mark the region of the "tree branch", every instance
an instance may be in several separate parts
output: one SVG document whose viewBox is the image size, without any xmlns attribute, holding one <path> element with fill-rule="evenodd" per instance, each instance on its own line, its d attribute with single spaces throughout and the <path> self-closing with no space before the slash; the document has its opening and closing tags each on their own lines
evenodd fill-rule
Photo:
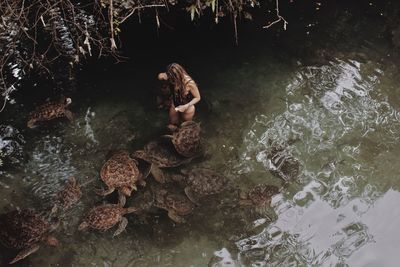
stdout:
<svg viewBox="0 0 400 267">
<path fill-rule="evenodd" d="M 276 14 L 278 18 L 278 19 L 272 22 L 265 26 L 263 26 L 263 28 L 267 28 L 267 29 L 276 24 L 280 22 L 281 21 L 283 21 L 284 22 L 283 27 L 284 30 L 286 30 L 288 22 L 284 19 L 285 18 L 281 16 L 279 12 L 279 0 L 276 0 Z"/>
</svg>

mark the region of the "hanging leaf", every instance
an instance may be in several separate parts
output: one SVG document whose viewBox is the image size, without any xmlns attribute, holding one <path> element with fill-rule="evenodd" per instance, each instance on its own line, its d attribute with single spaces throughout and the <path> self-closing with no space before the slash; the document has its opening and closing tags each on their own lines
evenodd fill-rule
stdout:
<svg viewBox="0 0 400 267">
<path fill-rule="evenodd" d="M 196 5 L 192 5 L 186 8 L 188 9 L 186 9 L 189 13 L 190 11 L 190 16 L 192 21 L 193 21 L 196 13 L 199 15 L 200 15 L 199 11 L 197 9 Z"/>
<path fill-rule="evenodd" d="M 193 22 L 195 13 L 195 8 L 191 8 L 191 19 Z"/>
<path fill-rule="evenodd" d="M 216 0 L 212 0 L 211 3 L 212 12 L 215 12 L 215 6 Z"/>
</svg>

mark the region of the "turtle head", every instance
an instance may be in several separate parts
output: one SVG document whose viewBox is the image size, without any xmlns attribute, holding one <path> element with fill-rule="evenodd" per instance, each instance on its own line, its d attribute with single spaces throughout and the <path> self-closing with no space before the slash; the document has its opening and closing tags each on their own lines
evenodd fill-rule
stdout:
<svg viewBox="0 0 400 267">
<path fill-rule="evenodd" d="M 74 188 L 77 184 L 77 182 L 75 177 L 74 176 L 70 176 L 72 177 L 69 177 L 67 183 L 73 186 Z"/>
<path fill-rule="evenodd" d="M 187 169 L 181 169 L 180 172 L 184 175 L 189 175 L 190 171 Z"/>
<path fill-rule="evenodd" d="M 134 152 L 133 152 L 132 156 L 135 158 L 142 159 L 142 160 L 146 160 L 147 156 L 146 158 L 146 154 L 144 150 L 138 150 Z"/>
<path fill-rule="evenodd" d="M 46 241 L 46 245 L 47 244 L 50 246 L 57 247 L 59 246 L 59 242 L 56 238 L 52 236 L 48 236 L 45 241 Z"/>
<path fill-rule="evenodd" d="M 131 192 L 137 187 L 125 186 L 127 187 L 123 187 L 120 189 L 122 194 L 126 196 L 131 196 Z"/>
<path fill-rule="evenodd" d="M 181 174 L 171 174 L 169 177 L 172 181 L 177 182 L 179 184 L 185 185 L 186 183 L 186 176 Z"/>
<path fill-rule="evenodd" d="M 33 128 L 34 124 L 36 123 L 36 119 L 33 118 L 31 119 L 27 122 L 27 127 L 29 128 Z"/>
<path fill-rule="evenodd" d="M 71 104 L 72 103 L 72 99 L 70 98 L 65 98 L 64 102 L 65 106 L 67 106 Z"/>
<path fill-rule="evenodd" d="M 81 231 L 86 229 L 90 226 L 89 225 L 86 221 L 84 221 L 79 225 L 78 230 Z"/>
</svg>

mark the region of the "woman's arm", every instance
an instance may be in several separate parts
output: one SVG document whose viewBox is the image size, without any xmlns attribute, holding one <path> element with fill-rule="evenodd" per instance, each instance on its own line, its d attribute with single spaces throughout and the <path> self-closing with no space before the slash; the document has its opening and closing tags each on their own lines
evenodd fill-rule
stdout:
<svg viewBox="0 0 400 267">
<path fill-rule="evenodd" d="M 188 103 L 184 105 L 181 105 L 175 108 L 175 110 L 181 112 L 185 112 L 188 108 L 197 103 L 201 100 L 201 97 L 197 86 L 194 82 L 190 82 L 187 86 L 189 92 L 193 95 L 193 99 Z"/>
<path fill-rule="evenodd" d="M 193 105 L 197 103 L 201 100 L 201 97 L 197 86 L 194 82 L 190 82 L 188 85 L 189 91 L 193 96 L 193 98 L 190 102 L 186 104 L 187 108 L 188 108 Z"/>
<path fill-rule="evenodd" d="M 158 80 L 168 80 L 168 77 L 166 73 L 164 72 L 162 72 L 157 75 Z"/>
</svg>

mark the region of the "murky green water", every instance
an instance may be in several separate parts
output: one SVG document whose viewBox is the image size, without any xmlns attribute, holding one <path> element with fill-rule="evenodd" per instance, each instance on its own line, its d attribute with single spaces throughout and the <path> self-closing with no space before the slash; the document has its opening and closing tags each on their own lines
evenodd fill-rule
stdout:
<svg viewBox="0 0 400 267">
<path fill-rule="evenodd" d="M 330 51 L 332 60 L 309 65 L 278 57 L 264 49 L 252 52 L 252 57 L 243 56 L 229 59 L 232 64 L 217 63 L 209 64 L 210 58 L 197 59 L 199 64 L 192 68 L 193 77 L 198 80 L 204 101 L 199 106 L 196 120 L 201 121 L 207 143 L 208 158 L 191 164 L 214 168 L 244 189 L 259 183 L 269 183 L 279 186 L 283 183 L 267 170 L 269 163 L 263 152 L 270 146 L 270 141 L 282 144 L 291 139 L 299 139 L 286 149 L 302 163 L 300 178 L 284 187 L 283 192 L 273 198 L 271 209 L 265 215 L 231 205 L 232 196 L 223 195 L 209 199 L 189 217 L 186 225 L 174 225 L 163 211 L 155 215 L 145 224 L 134 215 L 130 216 L 126 232 L 112 239 L 112 231 L 79 233 L 76 228 L 85 211 L 103 200 L 94 194 L 93 187 L 103 185 L 99 180 L 86 186 L 83 199 L 68 215 L 57 235 L 62 245 L 55 249 L 42 247 L 39 251 L 19 264 L 23 266 L 299 266 L 398 266 L 398 253 L 400 214 L 400 172 L 397 164 L 400 148 L 399 133 L 400 125 L 398 68 L 384 59 L 386 53 L 371 47 L 362 47 L 363 54 L 346 52 Z M 1 172 L 0 189 L 0 205 L 5 208 L 11 206 L 43 208 L 51 206 L 51 197 L 70 175 L 74 175 L 82 182 L 99 177 L 99 171 L 109 151 L 124 148 L 133 151 L 163 132 L 168 117 L 165 111 L 157 110 L 149 97 L 150 86 L 140 79 L 142 74 L 139 70 L 128 69 L 115 77 L 97 77 L 90 82 L 82 82 L 79 86 L 91 88 L 73 100 L 71 108 L 77 116 L 72 124 L 62 120 L 30 130 L 20 129 L 25 139 L 23 162 Z M 26 110 L 22 106 L 20 114 L 14 114 L 16 123 L 22 126 Z M 6 252 L 1 254 L 2 263 L 12 255 Z M 128 85 L 133 90 L 121 90 L 116 88 Z M 223 53 L 221 59 L 231 57 Z M 361 52 L 354 46 L 352 52 Z"/>
</svg>

